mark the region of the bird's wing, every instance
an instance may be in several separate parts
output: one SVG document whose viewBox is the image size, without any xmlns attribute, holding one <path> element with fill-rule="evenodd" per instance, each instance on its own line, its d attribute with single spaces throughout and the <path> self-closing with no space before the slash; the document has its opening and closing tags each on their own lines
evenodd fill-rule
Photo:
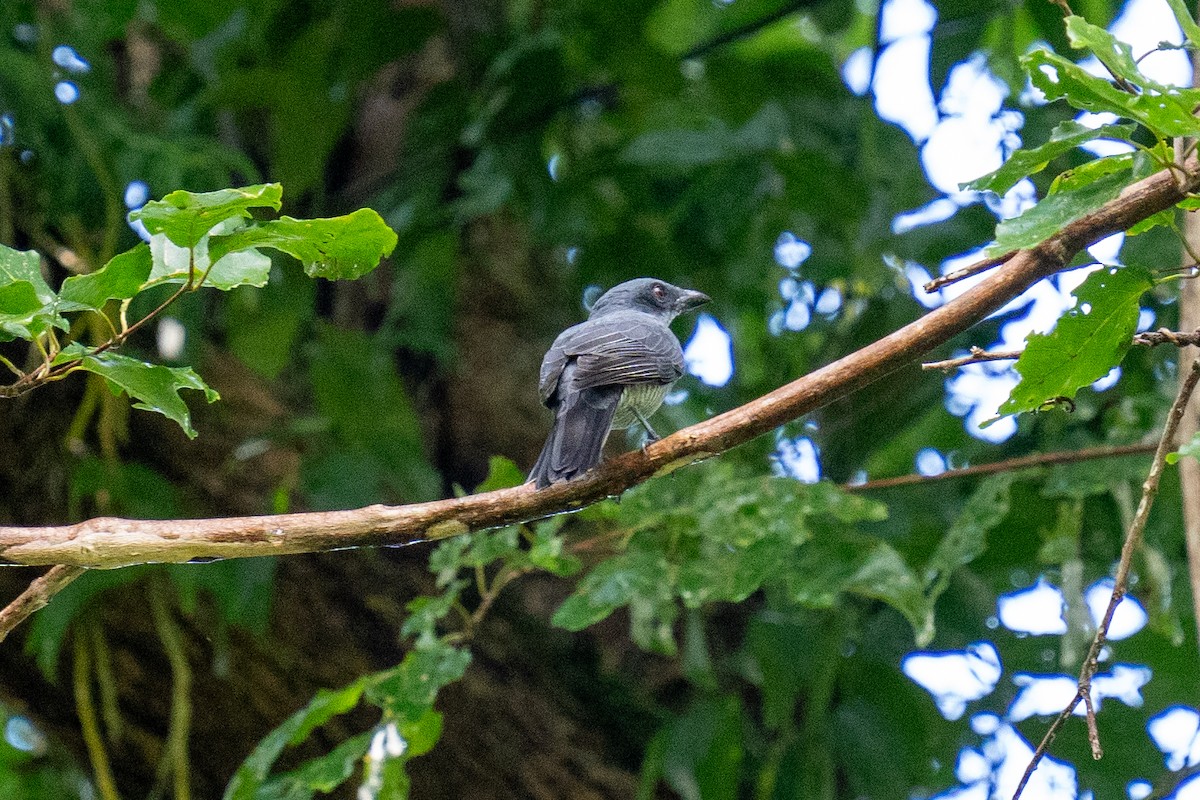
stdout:
<svg viewBox="0 0 1200 800">
<path fill-rule="evenodd" d="M 564 342 L 569 341 L 570 335 L 578 326 L 574 326 L 561 333 L 544 357 L 541 367 L 539 381 L 539 395 L 543 404 L 553 407 L 556 403 L 554 399 L 562 374 L 570 359 Z"/>
<path fill-rule="evenodd" d="M 678 340 L 664 321 L 646 314 L 631 312 L 610 314 L 574 327 L 566 332 L 572 334 L 562 347 L 565 358 L 574 358 L 578 361 L 572 384 L 579 389 L 612 385 L 623 385 L 639 383 L 671 384 L 682 375 L 684 365 L 682 349 Z"/>
</svg>

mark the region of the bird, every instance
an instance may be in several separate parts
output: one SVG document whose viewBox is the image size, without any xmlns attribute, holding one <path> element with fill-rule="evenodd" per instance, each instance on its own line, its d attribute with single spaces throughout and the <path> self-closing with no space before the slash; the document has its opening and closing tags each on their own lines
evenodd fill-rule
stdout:
<svg viewBox="0 0 1200 800">
<path fill-rule="evenodd" d="M 668 391 L 684 372 L 683 348 L 668 326 L 679 314 L 710 302 L 710 297 L 699 291 L 681 288 L 656 278 L 640 278 L 621 283 L 601 295 L 591 307 L 588 319 L 561 332 L 545 356 L 540 369 L 539 392 L 542 402 L 555 413 L 549 436 L 527 479 L 539 489 L 581 476 L 600 462 L 604 445 L 612 429 L 625 429 L 640 423 L 651 441 L 660 438 L 647 420 L 660 407 Z"/>
</svg>

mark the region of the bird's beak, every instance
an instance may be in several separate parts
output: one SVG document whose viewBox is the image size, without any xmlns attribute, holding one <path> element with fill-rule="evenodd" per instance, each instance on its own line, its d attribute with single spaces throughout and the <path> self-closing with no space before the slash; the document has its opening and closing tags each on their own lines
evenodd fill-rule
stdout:
<svg viewBox="0 0 1200 800">
<path fill-rule="evenodd" d="M 676 305 L 679 312 L 687 311 L 708 303 L 712 300 L 709 296 L 701 292 L 693 290 L 684 290 L 676 302 Z"/>
</svg>

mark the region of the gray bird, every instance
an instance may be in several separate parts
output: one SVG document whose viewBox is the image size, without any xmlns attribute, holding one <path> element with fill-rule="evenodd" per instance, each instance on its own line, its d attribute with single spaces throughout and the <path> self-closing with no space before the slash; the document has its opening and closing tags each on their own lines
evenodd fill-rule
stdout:
<svg viewBox="0 0 1200 800">
<path fill-rule="evenodd" d="M 603 448 L 610 431 L 641 423 L 652 440 L 659 439 L 647 420 L 659 407 L 671 386 L 682 376 L 684 365 L 682 347 L 668 325 L 679 314 L 711 301 L 707 295 L 649 277 L 626 281 L 603 294 L 592 306 L 588 320 L 561 332 L 544 358 L 540 373 L 539 389 L 542 402 L 556 414 L 547 442 L 528 477 L 539 489 L 580 476 L 600 462 Z"/>
</svg>

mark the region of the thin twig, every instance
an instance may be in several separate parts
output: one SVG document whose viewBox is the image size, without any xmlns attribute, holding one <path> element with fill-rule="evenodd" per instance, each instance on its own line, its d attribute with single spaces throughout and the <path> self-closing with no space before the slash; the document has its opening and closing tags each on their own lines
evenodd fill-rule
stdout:
<svg viewBox="0 0 1200 800">
<path fill-rule="evenodd" d="M 1010 251 L 999 256 L 992 257 L 981 260 L 961 269 L 951 272 L 933 279 L 924 285 L 923 289 L 927 293 L 931 293 L 941 288 L 1005 263 L 1019 251 Z"/>
<path fill-rule="evenodd" d="M 854 484 L 843 484 L 841 488 L 847 491 L 856 492 L 870 491 L 1006 472 L 1010 472 L 1035 467 L 1074 463 L 1091 460 L 1149 453 L 1154 451 L 1158 445 L 1150 443 L 1140 443 L 1127 445 L 1097 447 L 1078 450 L 1036 454 L 946 471 L 935 475 L 924 475 L 915 473 Z"/>
<path fill-rule="evenodd" d="M 969 355 L 940 361 L 922 363 L 921 367 L 925 370 L 932 370 L 939 369 L 947 372 L 969 364 L 1005 360 L 1017 360 L 1020 356 L 1022 351 L 986 351 L 976 346 L 971 346 Z"/>
<path fill-rule="evenodd" d="M 969 355 L 944 360 L 922 363 L 922 369 L 950 371 L 970 364 L 1006 360 L 1017 360 L 1020 356 L 1022 351 L 987 351 L 976 346 L 971 346 Z M 1177 346 L 1200 345 L 1200 330 L 1188 332 L 1176 331 L 1161 328 L 1157 331 L 1138 333 L 1132 339 L 1131 344 L 1135 346 L 1153 346 L 1168 344 Z"/>
<path fill-rule="evenodd" d="M 1099 759 L 1102 753 L 1091 695 L 1092 679 L 1098 667 L 1099 654 L 1104 645 L 1115 609 L 1126 594 L 1133 555 L 1139 544 L 1166 465 L 1166 456 L 1173 449 L 1176 432 L 1189 400 L 1200 378 L 1200 359 L 1196 359 L 1192 364 L 1171 407 L 1148 474 L 1143 486 L 1142 496 L 1123 545 L 1109 602 L 1080 671 L 1076 695 L 1055 720 L 1041 741 L 1023 775 L 1013 796 L 1013 800 L 1018 800 L 1031 776 L 1057 734 L 1080 701 L 1086 704 L 1089 740 L 1094 758 Z"/>
<path fill-rule="evenodd" d="M 66 565 L 56 565 L 35 580 L 15 599 L 0 611 L 0 643 L 18 625 L 28 617 L 48 604 L 51 598 L 84 572 L 84 568 Z"/>
</svg>

